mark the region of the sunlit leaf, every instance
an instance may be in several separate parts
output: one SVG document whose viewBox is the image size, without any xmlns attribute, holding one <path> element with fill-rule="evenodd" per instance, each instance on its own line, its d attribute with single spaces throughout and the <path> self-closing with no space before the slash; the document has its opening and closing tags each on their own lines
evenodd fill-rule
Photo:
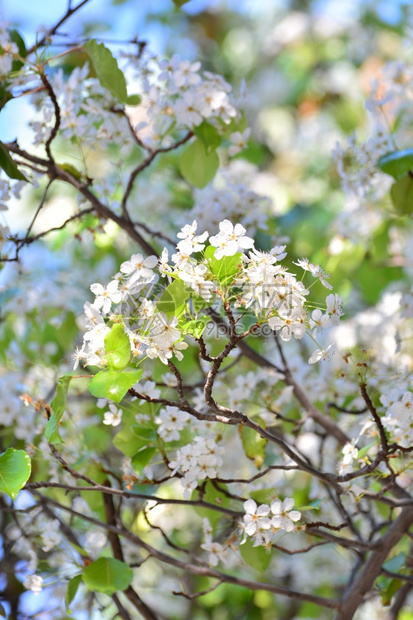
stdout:
<svg viewBox="0 0 413 620">
<path fill-rule="evenodd" d="M 125 331 L 123 324 L 115 324 L 107 334 L 104 339 L 105 349 L 105 355 L 108 366 L 111 370 L 123 370 L 129 363 L 131 352 L 130 340 Z"/>
<path fill-rule="evenodd" d="M 83 572 L 83 581 L 91 591 L 104 593 L 110 596 L 116 592 L 125 590 L 131 584 L 133 577 L 133 570 L 125 563 L 112 558 L 101 558 L 86 567 Z"/>
<path fill-rule="evenodd" d="M 63 443 L 63 442 L 58 429 L 59 424 L 65 410 L 68 390 L 70 382 L 73 377 L 67 375 L 59 378 L 57 383 L 56 394 L 51 403 L 52 414 L 46 425 L 45 432 L 46 439 L 53 444 Z"/>
<path fill-rule="evenodd" d="M 23 450 L 17 450 L 9 447 L 5 452 L 0 455 L 0 492 L 6 493 L 10 498 L 14 500 L 20 490 L 25 484 L 29 478 L 31 473 L 31 463 L 29 455 Z"/>
<path fill-rule="evenodd" d="M 102 371 L 96 374 L 89 385 L 89 390 L 92 395 L 98 398 L 107 398 L 117 403 L 121 401 L 129 389 L 139 381 L 144 371 L 140 369 L 135 371 L 124 372 L 112 370 Z"/>
<path fill-rule="evenodd" d="M 27 181 L 27 178 L 20 171 L 11 157 L 8 150 L 2 142 L 0 142 L 0 168 L 3 169 L 7 176 L 12 179 L 21 180 Z"/>
<path fill-rule="evenodd" d="M 127 92 L 127 87 L 125 78 L 110 50 L 102 43 L 97 43 L 94 39 L 86 43 L 83 47 L 87 50 L 97 76 L 102 86 L 108 90 L 121 102 L 127 102 L 128 97 Z"/>
<path fill-rule="evenodd" d="M 179 165 L 182 176 L 190 183 L 196 187 L 202 189 L 214 178 L 219 166 L 219 158 L 215 151 L 208 153 L 202 141 L 197 137 L 182 153 L 179 160 Z"/>
</svg>

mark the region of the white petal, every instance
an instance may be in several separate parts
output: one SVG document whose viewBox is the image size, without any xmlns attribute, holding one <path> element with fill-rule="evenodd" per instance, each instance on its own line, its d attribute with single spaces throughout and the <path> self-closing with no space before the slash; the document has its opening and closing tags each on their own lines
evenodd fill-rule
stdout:
<svg viewBox="0 0 413 620">
<path fill-rule="evenodd" d="M 251 499 L 249 500 L 247 500 L 244 504 L 244 508 L 245 512 L 251 515 L 253 515 L 255 514 L 257 509 L 257 505 L 255 501 Z"/>
<path fill-rule="evenodd" d="M 283 510 L 288 511 L 289 511 L 293 508 L 294 504 L 294 499 L 292 498 L 286 498 L 283 502 L 282 507 L 283 505 Z"/>
</svg>

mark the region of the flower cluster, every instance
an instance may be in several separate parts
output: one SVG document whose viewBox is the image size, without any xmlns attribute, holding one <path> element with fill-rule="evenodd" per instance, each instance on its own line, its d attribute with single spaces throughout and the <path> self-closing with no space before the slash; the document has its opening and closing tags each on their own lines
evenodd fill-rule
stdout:
<svg viewBox="0 0 413 620">
<path fill-rule="evenodd" d="M 267 545 L 271 543 L 271 536 L 275 535 L 280 530 L 287 532 L 292 532 L 295 528 L 295 523 L 301 519 L 301 514 L 298 510 L 293 510 L 294 502 L 294 498 L 287 498 L 283 501 L 277 500 L 271 503 L 271 505 L 264 504 L 258 505 L 253 499 L 247 500 L 244 504 L 245 514 L 243 518 L 243 526 L 246 537 L 249 536 L 253 538 L 254 546 Z"/>
<path fill-rule="evenodd" d="M 0 60 L 0 75 L 2 78 L 11 71 L 12 68 L 13 60 L 17 59 L 19 55 L 19 50 L 17 44 L 13 42 L 10 37 L 10 33 L 7 29 L 8 24 L 5 22 L 0 23 L 0 47 L 1 51 Z"/>
<path fill-rule="evenodd" d="M 125 324 L 134 358 L 145 355 L 152 359 L 158 359 L 165 364 L 174 356 L 181 361 L 184 351 L 189 345 L 183 338 L 191 332 L 188 325 L 203 316 L 184 305 L 191 297 L 209 306 L 222 301 L 224 288 L 235 309 L 249 310 L 255 315 L 257 326 L 267 324 L 271 330 L 279 332 L 282 340 L 302 339 L 308 329 L 314 328 L 313 338 L 319 328 L 337 325 L 342 312 L 340 297 L 332 294 L 327 297 L 325 313 L 315 310 L 309 320 L 305 307 L 309 290 L 279 262 L 286 257 L 285 246 L 275 246 L 268 252 L 261 252 L 254 248 L 254 240 L 246 234 L 246 229 L 239 223 L 234 225 L 228 220 L 220 221 L 218 234 L 210 236 L 207 230 L 198 235 L 196 219 L 189 225 L 185 225 L 178 235 L 177 251 L 172 256 L 170 265 L 168 250 L 164 249 L 159 260 L 154 256 L 144 257 L 137 253 L 121 264 L 120 271 L 106 287 L 99 283 L 92 284 L 91 289 L 95 296 L 94 304 L 85 303 L 86 324 L 88 330 L 84 335 L 83 347 L 75 355 L 76 365 L 80 359 L 85 365 L 105 365 L 105 338 L 109 331 L 108 320 L 120 315 Z M 303 260 L 297 263 L 329 288 L 328 275 L 318 266 Z M 174 287 L 179 280 L 185 287 L 178 293 L 168 295 L 169 288 L 163 288 L 160 279 L 174 280 L 169 286 Z M 330 347 L 324 350 L 320 347 L 310 359 L 310 364 L 325 358 Z M 163 299 L 172 299 L 171 305 Z"/>
<path fill-rule="evenodd" d="M 149 59 L 145 70 L 140 64 L 138 78 L 144 73 L 146 77 L 143 83 L 144 95 L 144 103 L 147 109 L 148 122 L 142 122 L 136 128 L 138 135 L 147 146 L 168 146 L 170 142 L 170 133 L 179 129 L 193 129 L 201 124 L 206 119 L 219 130 L 238 115 L 234 102 L 231 98 L 231 86 L 220 76 L 207 71 L 200 73 L 201 66 L 200 62 L 191 63 L 182 59 L 177 54 L 168 60 Z M 235 135 L 231 141 L 236 149 L 243 137 Z M 244 134 L 243 139 L 247 139 L 248 135 Z"/>
<path fill-rule="evenodd" d="M 169 462 L 169 466 L 172 471 L 170 476 L 174 476 L 178 471 L 183 474 L 181 481 L 184 491 L 183 493 L 185 498 L 189 498 L 192 491 L 197 487 L 198 481 L 217 477 L 217 468 L 223 464 L 221 456 L 226 450 L 222 447 L 217 445 L 215 441 L 211 438 L 205 438 L 197 436 L 192 443 L 186 445 L 178 449 L 174 460 Z"/>
<path fill-rule="evenodd" d="M 380 400 L 382 404 L 387 410 L 386 414 L 382 419 L 383 426 L 387 431 L 391 433 L 397 443 L 402 446 L 407 448 L 412 445 L 413 437 L 413 391 L 411 391 L 413 386 L 411 381 L 390 388 L 387 392 L 381 395 Z"/>
</svg>

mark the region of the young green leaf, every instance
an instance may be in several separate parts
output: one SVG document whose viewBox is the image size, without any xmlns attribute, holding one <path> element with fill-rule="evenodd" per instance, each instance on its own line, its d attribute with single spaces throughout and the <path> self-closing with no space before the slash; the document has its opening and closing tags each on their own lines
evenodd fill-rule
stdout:
<svg viewBox="0 0 413 620">
<path fill-rule="evenodd" d="M 151 460 L 156 452 L 156 448 L 151 447 L 147 447 L 139 451 L 133 456 L 132 461 L 132 467 L 137 473 L 141 474 L 144 468 Z"/>
<path fill-rule="evenodd" d="M 257 504 L 269 504 L 276 499 L 277 495 L 276 490 L 271 488 L 269 489 L 262 489 L 255 491 L 250 492 L 249 495 L 250 498 L 255 500 Z"/>
<path fill-rule="evenodd" d="M 23 39 L 18 31 L 14 29 L 10 29 L 12 30 L 7 30 L 11 41 L 15 43 L 18 47 L 19 55 L 25 59 L 27 52 L 24 40 Z M 23 61 L 17 60 L 13 60 L 12 67 L 12 72 L 18 71 L 23 65 Z"/>
<path fill-rule="evenodd" d="M 31 463 L 29 455 L 23 450 L 17 450 L 9 447 L 5 452 L 0 455 L 0 492 L 3 492 L 10 496 L 10 498 L 14 500 L 20 490 L 25 484 L 29 478 L 31 473 Z"/>
<path fill-rule="evenodd" d="M 131 350 L 129 338 L 125 332 L 123 324 L 115 324 L 107 334 L 104 339 L 107 364 L 111 370 L 123 370 L 128 365 L 131 353 Z"/>
<path fill-rule="evenodd" d="M 267 442 L 267 440 L 259 436 L 255 430 L 245 426 L 240 426 L 238 427 L 244 451 L 247 457 L 253 461 L 255 466 L 260 469 L 263 463 L 265 455 L 265 449 Z"/>
<path fill-rule="evenodd" d="M 127 589 L 133 578 L 133 570 L 125 563 L 112 558 L 101 558 L 86 567 L 83 572 L 83 581 L 90 590 L 96 592 L 104 593 L 110 596 L 116 592 Z"/>
<path fill-rule="evenodd" d="M 186 306 L 191 296 L 192 289 L 185 284 L 181 279 L 175 280 L 167 286 L 156 306 L 157 311 L 162 312 L 169 318 L 175 316 L 179 317 L 185 312 Z"/>
<path fill-rule="evenodd" d="M 301 506 L 297 509 L 301 512 L 305 511 L 314 510 L 318 511 L 320 508 L 321 502 L 322 502 L 324 498 L 323 498 L 311 501 L 308 505 L 302 506 Z"/>
<path fill-rule="evenodd" d="M 89 385 L 89 390 L 92 395 L 98 398 L 107 398 L 117 403 L 121 401 L 127 392 L 133 385 L 139 381 L 144 371 L 140 369 L 128 372 L 114 371 L 116 370 L 101 371 L 96 374 Z"/>
<path fill-rule="evenodd" d="M 132 95 L 127 96 L 125 103 L 130 106 L 135 106 L 140 104 L 142 99 L 140 95 L 136 94 L 132 94 Z"/>
<path fill-rule="evenodd" d="M 395 178 L 396 180 L 401 178 L 411 170 L 413 170 L 413 148 L 400 151 L 395 151 L 388 153 L 380 158 L 377 163 L 378 167 L 384 172 Z"/>
<path fill-rule="evenodd" d="M 413 213 L 413 180 L 410 175 L 406 175 L 395 182 L 392 186 L 390 192 L 392 202 L 396 211 L 400 215 L 407 215 Z"/>
<path fill-rule="evenodd" d="M 215 150 L 221 145 L 222 138 L 215 127 L 207 122 L 208 121 L 203 121 L 199 126 L 194 129 L 194 132 L 196 135 L 202 142 L 208 154 Z"/>
<path fill-rule="evenodd" d="M 230 499 L 225 495 L 225 491 L 227 491 L 227 486 L 223 484 L 220 484 L 222 491 L 216 488 L 212 482 L 213 481 L 208 480 L 205 485 L 202 497 L 203 501 L 209 504 L 216 505 L 222 507 L 228 507 Z M 220 520 L 222 515 L 220 512 L 212 509 L 197 507 L 196 512 L 203 518 L 207 517 L 214 531 Z M 196 500 L 200 498 L 199 490 L 195 489 L 192 494 L 191 499 Z"/>
<path fill-rule="evenodd" d="M 389 606 L 393 597 L 403 584 L 402 580 L 395 578 L 391 579 L 386 579 L 381 582 L 377 582 L 380 588 L 380 594 L 382 601 L 383 608 Z"/>
<path fill-rule="evenodd" d="M 84 176 L 82 172 L 79 171 L 76 167 L 69 163 L 61 163 L 63 164 L 59 164 L 59 167 L 70 174 L 79 181 L 80 181 L 84 180 Z"/>
<path fill-rule="evenodd" d="M 204 315 L 196 319 L 185 322 L 182 326 L 179 326 L 181 330 L 182 334 L 187 334 L 195 338 L 200 338 L 202 335 L 206 327 L 211 320 L 209 316 Z"/>
<path fill-rule="evenodd" d="M 182 176 L 190 183 L 196 187 L 202 189 L 214 178 L 219 166 L 219 158 L 215 151 L 208 153 L 202 141 L 197 137 L 182 153 L 179 160 L 179 165 Z"/>
<path fill-rule="evenodd" d="M 156 432 L 152 429 L 141 427 L 137 425 L 133 425 L 131 427 L 126 426 L 116 434 L 113 440 L 113 445 L 127 457 L 133 457 L 141 450 L 146 447 L 147 447 L 156 442 Z"/>
<path fill-rule="evenodd" d="M 59 378 L 57 383 L 56 394 L 51 403 L 52 414 L 46 425 L 45 432 L 45 436 L 48 441 L 53 444 L 64 443 L 59 433 L 58 427 L 66 407 L 67 394 L 70 382 L 72 380 L 72 376 L 65 375 Z"/>
<path fill-rule="evenodd" d="M 66 604 L 67 610 L 69 613 L 69 607 L 71 603 L 75 597 L 79 586 L 82 580 L 82 575 L 77 575 L 70 579 L 70 580 L 67 587 L 66 596 Z"/>
<path fill-rule="evenodd" d="M 208 246 L 205 251 L 205 256 L 208 260 L 208 265 L 211 272 L 222 284 L 226 286 L 230 285 L 240 271 L 242 253 L 237 253 L 232 256 L 225 256 L 220 259 L 216 259 L 214 255 L 216 248 L 212 246 Z"/>
<path fill-rule="evenodd" d="M 373 441 L 359 450 L 357 455 L 357 459 L 363 459 L 368 453 L 373 446 L 377 445 L 377 441 Z"/>
<path fill-rule="evenodd" d="M 241 556 L 248 565 L 260 572 L 264 572 L 268 567 L 271 560 L 271 553 L 265 548 L 261 546 L 254 547 L 251 539 L 247 539 L 247 541 L 239 547 Z"/>
<path fill-rule="evenodd" d="M 93 67 L 102 86 L 109 90 L 121 103 L 126 103 L 128 98 L 127 91 L 127 87 L 125 78 L 110 50 L 102 43 L 98 43 L 94 40 L 90 40 L 83 46 L 89 54 Z"/>
<path fill-rule="evenodd" d="M 6 174 L 9 178 L 20 180 L 27 181 L 27 179 L 20 171 L 17 167 L 4 144 L 0 141 L 0 168 L 3 169 Z"/>
</svg>

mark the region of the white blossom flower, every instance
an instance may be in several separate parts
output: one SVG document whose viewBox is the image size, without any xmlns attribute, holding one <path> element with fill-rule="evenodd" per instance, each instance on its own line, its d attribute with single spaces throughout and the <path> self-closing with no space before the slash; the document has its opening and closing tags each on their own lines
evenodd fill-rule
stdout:
<svg viewBox="0 0 413 620">
<path fill-rule="evenodd" d="M 224 256 L 231 256 L 236 254 L 241 249 L 251 249 L 254 245 L 254 240 L 246 236 L 246 229 L 239 223 L 234 226 L 229 220 L 225 220 L 219 223 L 219 234 L 210 238 L 209 240 L 211 245 L 217 248 L 214 254 L 214 257 L 219 260 Z"/>
<path fill-rule="evenodd" d="M 229 156 L 233 156 L 237 154 L 243 150 L 246 146 L 251 132 L 250 128 L 248 128 L 243 132 L 235 132 L 230 135 L 230 139 L 231 145 L 228 150 Z"/>
<path fill-rule="evenodd" d="M 35 575 L 28 575 L 25 579 L 25 580 L 23 584 L 25 588 L 30 590 L 36 595 L 37 595 L 42 591 L 43 585 L 43 579 L 41 576 L 37 575 L 33 574 Z"/>
<path fill-rule="evenodd" d="M 326 349 L 320 349 L 320 348 L 313 352 L 313 353 L 308 360 L 309 364 L 313 364 L 325 359 L 334 352 L 334 343 L 330 343 Z"/>
<path fill-rule="evenodd" d="M 100 283 L 95 283 L 90 286 L 91 291 L 97 296 L 93 304 L 97 309 L 102 308 L 102 310 L 106 315 L 110 310 L 112 302 L 116 304 L 121 302 L 122 296 L 121 292 L 118 289 L 118 280 L 112 280 L 105 289 Z"/>
<path fill-rule="evenodd" d="M 154 277 L 153 268 L 155 268 L 158 262 L 158 258 L 155 256 L 149 256 L 145 258 L 139 253 L 132 256 L 129 261 L 126 261 L 121 264 L 120 271 L 131 277 L 130 278 L 129 282 L 132 283 L 139 281 L 150 282 Z"/>
<path fill-rule="evenodd" d="M 250 499 L 244 502 L 244 506 L 245 514 L 243 518 L 245 526 L 245 531 L 247 535 L 252 536 L 256 533 L 258 527 L 265 529 L 269 529 L 271 526 L 271 520 L 267 517 L 270 512 L 270 506 L 263 504 L 257 507 L 257 504 L 254 500 Z"/>
<path fill-rule="evenodd" d="M 58 519 L 56 519 L 47 522 L 47 527 L 43 528 L 42 536 L 43 544 L 42 549 L 44 552 L 48 552 L 59 544 L 61 540 L 61 536 L 59 532 L 60 527 L 60 523 Z"/>
<path fill-rule="evenodd" d="M 118 426 L 121 422 L 123 410 L 116 407 L 116 405 L 110 402 L 109 407 L 110 411 L 104 412 L 104 418 L 103 423 L 106 425 Z"/>
<path fill-rule="evenodd" d="M 289 532 L 293 531 L 294 527 L 294 523 L 301 519 L 301 513 L 296 510 L 292 510 L 294 503 L 294 498 L 287 498 L 282 502 L 279 500 L 274 501 L 271 505 L 271 511 L 274 516 L 271 520 L 272 526 Z"/>
</svg>

